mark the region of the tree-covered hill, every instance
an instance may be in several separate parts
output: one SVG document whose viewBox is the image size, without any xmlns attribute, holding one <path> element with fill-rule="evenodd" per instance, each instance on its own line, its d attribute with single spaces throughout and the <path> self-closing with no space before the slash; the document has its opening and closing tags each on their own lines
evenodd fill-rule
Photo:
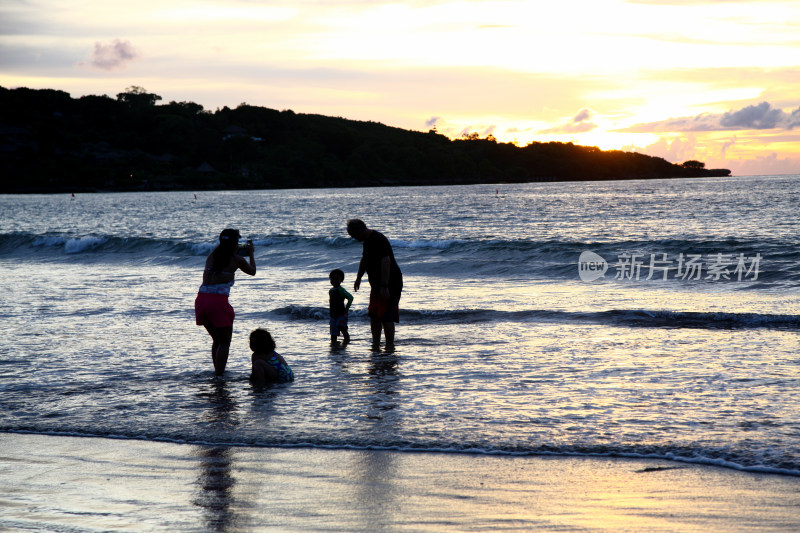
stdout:
<svg viewBox="0 0 800 533">
<path fill-rule="evenodd" d="M 566 143 L 532 143 L 523 147 L 473 135 L 453 141 L 433 131 L 426 133 L 405 130 L 376 123 L 276 110 L 242 104 L 234 109 L 226 107 L 211 113 L 195 102 L 160 103 L 161 97 L 134 86 L 114 97 L 92 95 L 75 99 L 60 90 L 0 89 L 0 166 L 3 178 L 0 192 L 46 192 L 53 191 L 221 189 L 445 184 L 652 178 L 730 175 L 728 170 L 706 170 L 702 162 L 692 161 L 677 166 L 663 159 L 630 152 L 608 151 Z"/>
</svg>

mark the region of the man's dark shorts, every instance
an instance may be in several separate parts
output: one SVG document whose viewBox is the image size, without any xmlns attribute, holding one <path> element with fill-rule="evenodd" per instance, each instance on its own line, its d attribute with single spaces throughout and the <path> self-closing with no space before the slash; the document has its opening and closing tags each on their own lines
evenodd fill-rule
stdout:
<svg viewBox="0 0 800 533">
<path fill-rule="evenodd" d="M 394 295 L 391 294 L 388 300 L 381 298 L 380 293 L 373 290 L 370 294 L 370 299 L 368 309 L 369 317 L 378 319 L 382 322 L 394 322 L 399 323 L 399 306 L 400 294 Z"/>
</svg>

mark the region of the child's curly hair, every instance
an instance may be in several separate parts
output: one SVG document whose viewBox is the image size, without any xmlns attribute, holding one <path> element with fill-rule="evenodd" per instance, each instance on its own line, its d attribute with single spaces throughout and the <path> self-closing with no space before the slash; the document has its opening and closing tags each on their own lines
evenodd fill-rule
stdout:
<svg viewBox="0 0 800 533">
<path fill-rule="evenodd" d="M 275 349 L 276 345 L 271 335 L 266 329 L 259 328 L 252 331 L 250 335 L 250 347 L 253 352 L 264 353 L 271 354 Z"/>
</svg>

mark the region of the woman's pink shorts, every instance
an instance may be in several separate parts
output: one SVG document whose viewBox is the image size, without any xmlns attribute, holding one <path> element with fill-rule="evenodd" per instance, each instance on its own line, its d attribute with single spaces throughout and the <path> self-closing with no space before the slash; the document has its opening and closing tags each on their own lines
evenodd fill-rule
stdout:
<svg viewBox="0 0 800 533">
<path fill-rule="evenodd" d="M 195 303 L 196 325 L 210 325 L 216 327 L 232 327 L 235 316 L 234 310 L 229 303 L 227 295 L 222 294 L 202 293 L 198 293 Z"/>
</svg>

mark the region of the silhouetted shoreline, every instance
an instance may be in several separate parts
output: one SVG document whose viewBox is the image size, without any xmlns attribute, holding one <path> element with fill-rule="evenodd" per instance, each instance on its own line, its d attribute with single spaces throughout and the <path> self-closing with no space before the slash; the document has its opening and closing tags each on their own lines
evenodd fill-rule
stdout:
<svg viewBox="0 0 800 533">
<path fill-rule="evenodd" d="M 66 91 L 0 88 L 0 166 L 4 177 L 0 193 L 25 193 L 265 189 L 581 181 L 729 176 L 728 169 L 707 169 L 701 161 L 688 161 L 678 166 L 660 158 L 632 152 L 610 151 L 567 143 L 533 143 L 522 147 L 473 134 L 454 141 L 432 130 L 426 133 L 401 129 L 377 123 L 276 110 L 243 104 L 210 112 L 194 102 L 173 102 L 157 105 L 161 97 L 134 86 L 114 97 L 89 95 L 74 100 Z"/>
</svg>

